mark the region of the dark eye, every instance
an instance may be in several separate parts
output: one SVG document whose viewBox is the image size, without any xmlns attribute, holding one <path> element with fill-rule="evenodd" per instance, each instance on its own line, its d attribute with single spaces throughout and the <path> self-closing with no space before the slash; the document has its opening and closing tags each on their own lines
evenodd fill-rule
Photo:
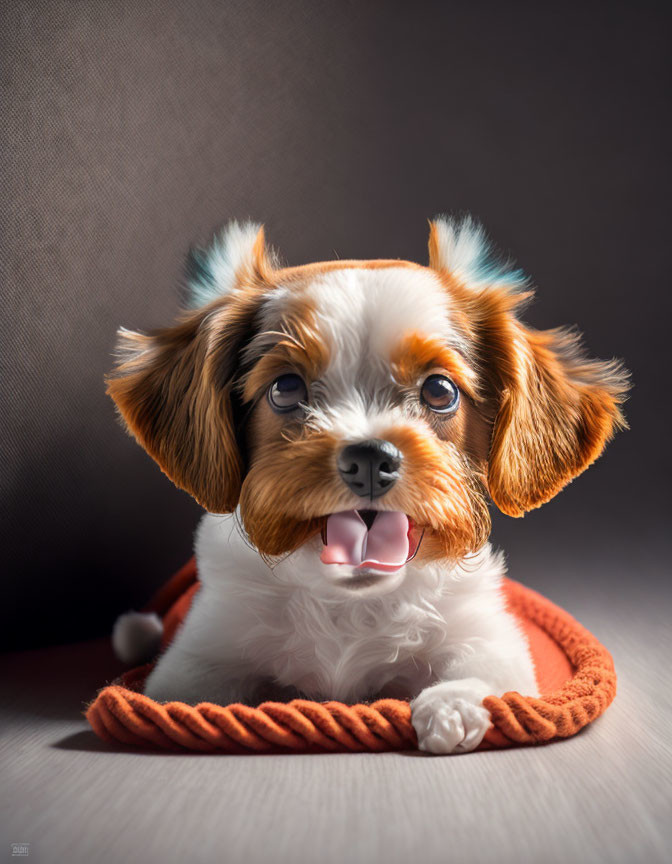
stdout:
<svg viewBox="0 0 672 864">
<path fill-rule="evenodd" d="M 421 394 L 422 401 L 435 413 L 446 414 L 451 414 L 457 409 L 459 402 L 459 391 L 457 387 L 450 379 L 445 376 L 437 374 L 433 374 L 428 377 L 422 385 Z"/>
<path fill-rule="evenodd" d="M 267 392 L 269 402 L 274 411 L 278 413 L 283 413 L 291 411 L 297 408 L 301 402 L 305 402 L 307 398 L 307 389 L 302 379 L 299 375 L 292 373 L 288 373 L 280 376 L 272 383 Z"/>
</svg>

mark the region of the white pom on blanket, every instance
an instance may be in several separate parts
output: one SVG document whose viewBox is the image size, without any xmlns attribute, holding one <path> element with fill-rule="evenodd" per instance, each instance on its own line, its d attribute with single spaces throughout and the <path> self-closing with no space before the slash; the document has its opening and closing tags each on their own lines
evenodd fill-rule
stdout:
<svg viewBox="0 0 672 864">
<path fill-rule="evenodd" d="M 114 625 L 112 633 L 112 644 L 116 655 L 122 662 L 133 665 L 150 661 L 159 652 L 163 630 L 162 620 L 154 613 L 145 613 L 130 611 L 119 616 Z"/>
</svg>

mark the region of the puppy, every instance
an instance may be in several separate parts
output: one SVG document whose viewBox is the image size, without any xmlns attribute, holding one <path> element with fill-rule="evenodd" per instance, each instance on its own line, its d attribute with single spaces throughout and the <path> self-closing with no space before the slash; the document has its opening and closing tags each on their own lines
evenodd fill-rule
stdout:
<svg viewBox="0 0 672 864">
<path fill-rule="evenodd" d="M 195 540 L 201 588 L 180 631 L 147 680 L 145 693 L 158 700 L 255 703 L 272 688 L 282 696 L 351 702 L 385 696 L 409 698 L 420 748 L 435 753 L 465 752 L 478 747 L 490 723 L 482 698 L 511 690 L 536 695 L 535 672 L 528 645 L 502 598 L 503 560 L 489 545 L 489 498 L 507 515 L 520 516 L 550 499 L 597 458 L 623 419 L 620 407 L 627 387 L 626 373 L 618 363 L 586 359 L 575 335 L 562 330 L 534 331 L 520 321 L 517 312 L 530 295 L 522 273 L 494 260 L 481 227 L 470 219 L 437 218 L 430 226 L 428 267 L 401 260 L 337 261 L 284 268 L 267 248 L 261 226 L 232 224 L 208 251 L 192 253 L 189 271 L 192 305 L 175 326 L 148 335 L 120 330 L 120 361 L 107 386 L 129 430 L 168 476 L 206 509 Z"/>
</svg>

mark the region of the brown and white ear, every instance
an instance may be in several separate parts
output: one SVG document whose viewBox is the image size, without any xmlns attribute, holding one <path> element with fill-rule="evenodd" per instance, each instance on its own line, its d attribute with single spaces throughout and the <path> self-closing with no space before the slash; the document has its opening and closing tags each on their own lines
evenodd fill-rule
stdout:
<svg viewBox="0 0 672 864">
<path fill-rule="evenodd" d="M 240 286 L 251 282 L 266 281 L 275 264 L 275 254 L 266 247 L 263 226 L 256 223 L 231 221 L 207 249 L 192 249 L 187 262 L 187 276 L 190 308 L 200 308 L 218 299 L 235 292 Z"/>
<path fill-rule="evenodd" d="M 107 391 L 115 402 L 129 430 L 177 486 L 187 491 L 207 510 L 218 513 L 229 512 L 236 508 L 243 478 L 244 461 L 237 442 L 235 382 L 240 349 L 251 333 L 259 303 L 269 285 L 261 281 L 267 277 L 269 264 L 263 246 L 263 231 L 258 229 L 250 248 L 233 263 L 212 271 L 212 278 L 223 279 L 218 285 L 228 289 L 211 299 L 207 307 L 187 313 L 178 325 L 148 334 L 119 330 L 119 365 L 107 379 Z M 232 272 L 233 280 L 224 285 Z M 236 238 L 242 242 L 239 230 Z"/>
<path fill-rule="evenodd" d="M 488 486 L 491 497 L 500 510 L 512 516 L 519 516 L 549 500 L 600 456 L 606 444 L 618 429 L 626 425 L 621 409 L 628 387 L 627 375 L 619 362 L 587 359 L 581 349 L 578 335 L 562 330 L 536 331 L 529 329 L 511 316 L 494 339 L 497 359 L 493 368 L 500 387 L 499 407 L 494 423 L 488 471 Z"/>
<path fill-rule="evenodd" d="M 582 352 L 577 334 L 561 330 L 535 331 L 523 325 L 516 316 L 516 310 L 532 293 L 519 290 L 527 285 L 523 273 L 497 261 L 491 252 L 482 228 L 470 218 L 460 221 L 441 218 L 432 223 L 430 237 L 430 265 L 446 277 L 452 296 L 468 321 L 475 348 L 496 407 L 488 466 L 488 486 L 491 498 L 501 511 L 517 517 L 549 500 L 599 456 L 617 429 L 626 425 L 621 409 L 629 385 L 628 375 L 619 362 L 588 359 Z"/>
</svg>

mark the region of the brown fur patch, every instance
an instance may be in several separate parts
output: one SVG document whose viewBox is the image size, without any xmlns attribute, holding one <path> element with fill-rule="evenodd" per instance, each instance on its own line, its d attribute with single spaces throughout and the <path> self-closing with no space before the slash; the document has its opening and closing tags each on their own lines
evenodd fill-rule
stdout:
<svg viewBox="0 0 672 864">
<path fill-rule="evenodd" d="M 337 474 L 336 457 L 345 442 L 326 433 L 306 430 L 297 421 L 293 426 L 274 414 L 263 401 L 256 408 L 250 431 L 252 452 L 251 467 L 243 483 L 240 501 L 241 515 L 251 541 L 266 556 L 279 556 L 293 551 L 321 530 L 325 515 L 353 507 L 352 495 Z M 487 539 L 490 524 L 482 476 L 457 446 L 411 426 L 401 426 L 388 429 L 383 435 L 404 453 L 401 479 L 382 501 L 386 509 L 395 509 L 406 513 L 426 532 L 417 557 L 418 562 L 448 557 L 455 560 L 480 547 Z"/>
<path fill-rule="evenodd" d="M 488 490 L 499 509 L 511 516 L 520 516 L 550 499 L 597 458 L 616 430 L 626 425 L 620 408 L 628 388 L 628 375 L 619 362 L 587 359 L 576 336 L 563 330 L 536 331 L 525 326 L 515 315 L 520 306 L 532 296 L 531 292 L 518 293 L 497 286 L 474 292 L 447 274 L 443 274 L 448 291 L 469 320 L 475 353 L 482 371 L 484 388 L 491 403 L 494 418 L 488 474 Z"/>
<path fill-rule="evenodd" d="M 337 473 L 336 456 L 342 442 L 327 433 L 310 432 L 301 428 L 300 423 L 288 424 L 262 400 L 255 409 L 250 429 L 251 466 L 243 483 L 240 500 L 241 515 L 251 541 L 264 555 L 275 556 L 286 554 L 296 549 L 321 529 L 324 515 L 349 507 L 349 493 Z"/>
<path fill-rule="evenodd" d="M 423 265 L 400 259 L 384 259 L 362 260 L 352 259 L 348 260 L 340 260 L 317 262 L 286 268 L 275 271 L 274 277 L 279 285 L 298 280 L 310 280 L 320 275 L 342 269 L 356 269 L 373 270 L 378 269 L 401 268 L 427 270 Z"/>
<path fill-rule="evenodd" d="M 400 480 L 384 498 L 385 508 L 399 510 L 411 516 L 418 526 L 426 529 L 418 555 L 418 562 L 444 557 L 454 560 L 480 548 L 486 541 L 490 530 L 490 519 L 484 492 L 483 477 L 458 446 L 448 441 L 442 441 L 413 426 L 398 426 L 386 430 L 382 436 L 400 449 L 404 456 Z"/>
<path fill-rule="evenodd" d="M 190 493 L 202 506 L 213 512 L 230 512 L 237 505 L 244 465 L 236 443 L 232 399 L 240 347 L 251 331 L 261 295 L 271 277 L 270 264 L 264 248 L 263 231 L 259 231 L 255 246 L 254 261 L 240 274 L 237 292 L 215 300 L 204 308 L 185 314 L 175 326 L 144 334 L 121 332 L 119 345 L 122 361 L 107 379 L 107 391 L 115 402 L 129 430 L 176 485 Z"/>
<path fill-rule="evenodd" d="M 474 400 L 478 400 L 478 381 L 476 372 L 469 367 L 460 353 L 449 347 L 436 337 L 414 332 L 406 335 L 392 352 L 391 363 L 395 379 L 404 386 L 412 386 L 422 374 L 426 374 L 430 369 L 438 367 L 444 369 L 449 377 L 466 393 Z"/>
<path fill-rule="evenodd" d="M 307 382 L 318 379 L 327 367 L 329 362 L 329 354 L 327 346 L 317 330 L 314 301 L 301 295 L 288 300 L 281 320 L 278 325 L 277 340 L 257 361 L 250 371 L 245 375 L 242 383 L 245 401 L 250 402 L 279 374 L 289 368 L 301 373 Z"/>
</svg>

